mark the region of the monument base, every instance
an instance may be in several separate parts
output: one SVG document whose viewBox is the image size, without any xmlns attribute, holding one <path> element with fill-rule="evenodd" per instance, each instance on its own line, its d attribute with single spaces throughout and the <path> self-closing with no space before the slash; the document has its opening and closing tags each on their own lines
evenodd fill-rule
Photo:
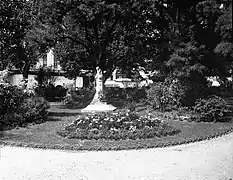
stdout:
<svg viewBox="0 0 233 180">
<path fill-rule="evenodd" d="M 97 103 L 92 103 L 88 105 L 88 106 L 81 110 L 81 112 L 105 112 L 112 111 L 116 109 L 117 108 L 113 106 L 109 104 L 108 104 L 105 102 L 95 102 Z"/>
</svg>

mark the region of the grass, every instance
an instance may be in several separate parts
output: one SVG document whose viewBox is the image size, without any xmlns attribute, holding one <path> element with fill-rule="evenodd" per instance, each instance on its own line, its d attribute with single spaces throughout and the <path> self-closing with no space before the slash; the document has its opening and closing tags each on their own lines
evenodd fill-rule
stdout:
<svg viewBox="0 0 233 180">
<path fill-rule="evenodd" d="M 233 130 L 233 122 L 223 123 L 200 123 L 168 120 L 168 123 L 173 126 L 180 129 L 181 133 L 172 136 L 162 137 L 163 138 L 156 137 L 152 139 L 140 140 L 121 140 L 117 141 L 111 140 L 89 140 L 67 139 L 59 137 L 56 132 L 64 128 L 64 126 L 70 123 L 75 120 L 78 114 L 80 114 L 80 110 L 76 109 L 66 109 L 63 105 L 59 105 L 53 104 L 49 110 L 50 114 L 50 118 L 45 123 L 32 125 L 28 127 L 24 128 L 19 128 L 0 132 L 0 144 L 5 144 L 17 146 L 25 146 L 41 148 L 56 149 L 79 150 L 109 150 L 132 149 L 136 149 L 157 147 L 161 147 L 197 141 L 214 137 L 221 135 Z"/>
</svg>

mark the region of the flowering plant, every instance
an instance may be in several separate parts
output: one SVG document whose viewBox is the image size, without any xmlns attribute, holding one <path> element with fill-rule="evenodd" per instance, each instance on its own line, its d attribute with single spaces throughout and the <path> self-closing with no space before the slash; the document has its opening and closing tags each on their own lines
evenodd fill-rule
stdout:
<svg viewBox="0 0 233 180">
<path fill-rule="evenodd" d="M 67 126 L 62 130 L 57 133 L 63 137 L 69 138 L 88 139 L 129 139 L 135 139 L 150 138 L 162 136 L 171 135 L 179 131 L 170 126 L 166 123 L 161 120 L 161 119 L 154 117 L 150 115 L 140 116 L 133 112 L 119 112 L 117 113 L 96 113 L 85 115 L 81 115 L 73 122 Z"/>
</svg>

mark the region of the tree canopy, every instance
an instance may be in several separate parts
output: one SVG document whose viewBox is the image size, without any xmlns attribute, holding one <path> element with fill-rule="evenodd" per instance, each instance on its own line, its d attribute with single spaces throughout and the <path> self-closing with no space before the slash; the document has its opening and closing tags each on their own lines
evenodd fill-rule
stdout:
<svg viewBox="0 0 233 180">
<path fill-rule="evenodd" d="M 144 64 L 144 60 L 148 55 L 148 49 L 151 48 L 160 35 L 159 30 L 161 30 L 163 26 L 167 26 L 165 19 L 158 14 L 159 6 L 151 6 L 155 4 L 150 1 L 145 1 L 141 2 L 137 1 L 125 1 L 81 0 L 74 0 L 72 1 L 47 1 L 43 6 L 40 17 L 41 23 L 47 26 L 53 32 L 54 48 L 57 56 L 60 60 L 60 62 L 67 71 L 71 71 L 74 76 L 78 74 L 81 69 L 87 69 L 94 70 L 98 66 L 103 71 L 105 77 L 109 77 L 114 69 L 118 66 L 125 69 L 132 69 Z"/>
<path fill-rule="evenodd" d="M 231 75 L 232 71 L 232 4 L 231 0 L 200 0 L 190 1 L 166 0 L 157 1 L 149 0 L 144 1 L 132 0 L 128 1 L 114 0 L 109 1 L 97 0 L 43 0 L 39 1 L 15 0 L 10 1 L 4 0 L 1 3 L 0 25 L 1 41 L 0 39 L 1 55 L 1 70 L 10 63 L 21 68 L 28 64 L 35 62 L 38 56 L 47 51 L 53 47 L 57 59 L 59 59 L 62 66 L 71 76 L 79 75 L 82 69 L 95 71 L 95 67 L 99 67 L 104 72 L 105 80 L 117 66 L 125 71 L 129 71 L 141 66 L 151 70 L 155 70 L 178 77 L 188 77 L 194 74 L 199 74 L 203 76 L 210 76 L 215 75 L 224 78 Z"/>
<path fill-rule="evenodd" d="M 36 33 L 36 24 L 39 11 L 38 5 L 37 1 L 31 0 L 30 1 L 26 0 L 12 0 L 10 1 L 6 0 L 2 0 L 0 8 L 0 37 L 1 35 L 0 44 L 0 60 L 1 58 L 0 68 L 1 70 L 7 68 L 16 68 L 20 69 L 26 79 L 27 77 L 30 66 L 36 63 L 43 52 L 46 52 L 48 48 L 42 49 L 44 45 L 41 40 L 36 40 L 40 37 L 40 33 Z"/>
<path fill-rule="evenodd" d="M 232 71 L 232 6 L 231 1 L 225 0 L 221 1 L 209 0 L 198 0 L 196 1 L 188 1 L 184 3 L 180 1 L 166 1 L 166 7 L 164 7 L 162 13 L 168 17 L 169 28 L 164 31 L 162 41 L 160 45 L 158 56 L 154 57 L 151 66 L 153 69 L 157 69 L 178 78 L 189 77 L 199 75 L 203 77 L 212 76 L 217 76 L 223 79 L 231 75 Z"/>
</svg>

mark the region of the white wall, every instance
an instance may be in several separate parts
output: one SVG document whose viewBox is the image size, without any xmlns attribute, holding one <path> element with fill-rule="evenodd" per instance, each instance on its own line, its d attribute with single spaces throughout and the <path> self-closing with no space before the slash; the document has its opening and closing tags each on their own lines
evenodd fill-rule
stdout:
<svg viewBox="0 0 233 180">
<path fill-rule="evenodd" d="M 55 86 L 60 85 L 64 87 L 70 86 L 71 85 L 75 85 L 75 81 L 73 80 L 71 80 L 63 76 L 54 76 L 55 80 L 54 84 Z"/>
<path fill-rule="evenodd" d="M 16 85 L 16 86 L 20 84 L 23 78 L 23 75 L 21 74 L 13 74 L 15 75 L 10 75 L 8 78 L 8 79 L 10 83 L 10 84 L 15 85 Z M 28 75 L 28 88 L 32 89 L 36 84 L 35 77 L 34 79 L 35 75 Z"/>
<path fill-rule="evenodd" d="M 66 78 L 63 76 L 54 76 L 55 79 L 54 84 L 55 86 L 60 85 L 64 87 L 67 87 L 73 85 L 77 87 L 82 87 L 83 83 L 83 79 L 79 77 L 76 78 L 76 80 L 71 80 L 67 78 Z M 19 85 L 21 82 L 23 78 L 23 75 L 21 74 L 15 74 L 8 77 L 9 82 L 13 85 Z M 37 83 L 37 81 L 35 79 L 35 75 L 29 75 L 28 78 L 28 86 L 30 89 L 35 87 Z"/>
</svg>

